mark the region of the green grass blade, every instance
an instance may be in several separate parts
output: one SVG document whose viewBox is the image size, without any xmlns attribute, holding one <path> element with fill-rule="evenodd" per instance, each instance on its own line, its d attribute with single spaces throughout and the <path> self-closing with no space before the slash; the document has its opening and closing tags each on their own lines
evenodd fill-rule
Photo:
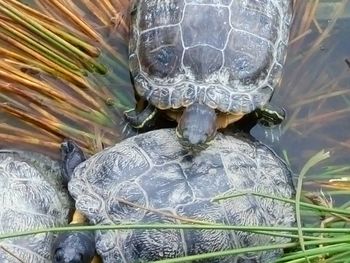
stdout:
<svg viewBox="0 0 350 263">
<path fill-rule="evenodd" d="M 301 194 L 302 192 L 303 180 L 308 171 L 314 166 L 320 162 L 330 157 L 329 152 L 324 152 L 324 150 L 322 150 L 311 158 L 304 166 L 301 171 L 299 175 L 298 180 L 296 191 L 296 195 L 295 199 L 296 201 L 295 205 L 296 213 L 296 218 L 298 230 L 299 240 L 302 251 L 305 253 L 305 244 L 304 242 L 302 228 L 301 216 L 300 205 Z M 307 258 L 306 253 L 305 257 L 308 263 L 310 263 L 309 259 Z"/>
</svg>

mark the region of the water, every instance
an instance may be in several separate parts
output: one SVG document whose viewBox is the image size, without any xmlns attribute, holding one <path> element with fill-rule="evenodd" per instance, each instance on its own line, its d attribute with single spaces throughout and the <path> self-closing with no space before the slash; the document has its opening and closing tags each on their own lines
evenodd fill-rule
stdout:
<svg viewBox="0 0 350 263">
<path fill-rule="evenodd" d="M 134 97 L 127 62 L 127 27 L 112 18 L 124 16 L 128 9 L 121 6 L 129 1 L 123 0 L 94 2 L 74 1 L 62 7 L 62 1 L 33 0 L 23 0 L 22 2 L 35 9 L 30 10 L 11 1 L 11 5 L 2 4 L 1 15 L 0 60 L 1 69 L 6 69 L 0 71 L 0 108 L 1 112 L 0 135 L 0 146 L 5 147 L 18 147 L 42 152 L 59 158 L 59 144 L 66 136 L 74 139 L 86 152 L 93 153 L 120 140 L 122 129 L 118 129 L 123 118 L 123 111 L 134 104 Z M 49 96 L 42 91 L 44 87 L 60 96 Z M 43 25 L 33 30 L 33 26 L 28 26 L 28 20 Z M 48 37 L 50 31 L 56 33 L 56 38 Z M 51 19 L 56 19 L 54 26 L 50 27 Z M 119 14 L 114 8 L 124 8 Z M 32 38 L 23 40 L 25 35 Z M 42 13 L 48 16 L 43 18 Z M 51 74 L 45 74 L 49 70 Z"/>
<path fill-rule="evenodd" d="M 287 120 L 278 128 L 270 130 L 257 126 L 252 129 L 252 134 L 260 140 L 271 146 L 280 154 L 285 150 L 293 171 L 298 172 L 309 158 L 322 149 L 331 152 L 331 158 L 320 165 L 347 165 L 350 160 L 350 139 L 349 135 L 350 121 L 350 68 L 346 61 L 350 56 L 349 40 L 350 28 L 350 1 L 319 1 L 315 20 L 311 21 L 308 27 L 300 30 L 300 22 L 305 13 L 317 1 L 308 1 L 304 1 L 303 12 L 297 12 L 292 29 L 291 43 L 289 47 L 286 65 L 281 85 L 276 91 L 272 99 L 272 103 L 282 106 L 287 110 Z"/>
</svg>

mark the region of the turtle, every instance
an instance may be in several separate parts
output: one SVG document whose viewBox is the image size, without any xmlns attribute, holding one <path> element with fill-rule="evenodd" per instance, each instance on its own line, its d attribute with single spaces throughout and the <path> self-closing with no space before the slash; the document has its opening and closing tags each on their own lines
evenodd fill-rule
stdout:
<svg viewBox="0 0 350 263">
<path fill-rule="evenodd" d="M 2 149 L 0 152 L 0 204 L 1 208 L 0 221 L 0 235 L 7 234 L 14 232 L 62 226 L 67 224 L 72 203 L 67 190 L 62 183 L 60 166 L 58 162 L 44 155 L 27 151 L 23 151 L 14 149 Z M 55 239 L 53 232 L 33 235 L 4 239 L 0 239 L 0 262 L 5 263 L 31 262 L 40 263 L 47 263 L 51 262 L 51 247 Z"/>
<path fill-rule="evenodd" d="M 62 145 L 66 155 L 63 162 L 72 173 L 65 175 L 70 178 L 68 189 L 75 201 L 76 209 L 86 217 L 90 224 L 97 225 L 125 224 L 184 223 L 191 220 L 229 225 L 292 227 L 295 223 L 295 212 L 292 204 L 254 195 L 254 191 L 274 197 L 293 198 L 295 194 L 292 171 L 271 149 L 259 142 L 242 136 L 218 133 L 209 147 L 195 154 L 182 146 L 176 139 L 176 130 L 170 128 L 146 132 L 129 138 L 90 157 L 81 163 L 76 160 L 84 160 L 82 153 L 74 142 L 69 140 Z M 290 242 L 289 238 L 237 231 L 161 229 L 131 229 L 127 230 L 103 230 L 95 231 L 95 248 L 104 263 L 135 262 L 145 262 L 237 248 L 278 243 Z M 270 262 L 282 255 L 283 251 L 273 250 L 248 254 L 229 256 L 223 258 L 206 260 L 199 262 L 254 262 L 259 263 Z M 73 248 L 76 242 L 64 242 L 52 248 L 62 253 Z M 214 197 L 221 197 L 240 193 L 244 194 L 219 201 L 214 201 Z"/>
<path fill-rule="evenodd" d="M 281 123 L 285 116 L 285 110 L 269 103 L 275 88 L 280 82 L 286 57 L 293 12 L 293 0 L 139 0 L 134 2 L 131 9 L 131 38 L 129 44 L 129 65 L 137 96 L 148 103 L 144 110 L 132 109 L 125 112 L 125 117 L 134 128 L 142 128 L 159 112 L 165 112 L 168 117 L 178 122 L 177 129 L 178 138 L 184 146 L 199 150 L 205 148 L 215 135 L 218 129 L 222 129 L 235 122 L 248 113 L 253 113 L 261 123 L 267 126 L 273 126 Z"/>
</svg>

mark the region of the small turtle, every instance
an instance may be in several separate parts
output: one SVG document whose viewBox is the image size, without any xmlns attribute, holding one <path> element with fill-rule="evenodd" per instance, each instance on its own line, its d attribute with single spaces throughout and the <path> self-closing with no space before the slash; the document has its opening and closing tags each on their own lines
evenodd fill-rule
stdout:
<svg viewBox="0 0 350 263">
<path fill-rule="evenodd" d="M 48 158 L 42 155 L 29 152 L 13 150 L 0 150 L 0 204 L 1 208 L 0 221 L 0 234 L 6 234 L 14 232 L 53 227 L 67 225 L 69 210 L 72 203 L 69 197 L 67 190 L 62 187 L 61 172 L 59 163 Z M 54 240 L 54 235 L 51 233 L 47 233 L 0 240 L 0 263 L 16 263 L 20 262 L 33 263 L 47 263 L 51 262 L 51 246 Z"/>
<path fill-rule="evenodd" d="M 180 223 L 184 218 L 237 226 L 265 226 L 288 227 L 294 224 L 295 218 L 293 205 L 249 194 L 216 202 L 211 200 L 217 196 L 238 193 L 244 191 L 261 193 L 279 197 L 292 198 L 294 193 L 291 173 L 283 161 L 279 158 L 267 147 L 258 142 L 237 138 L 219 133 L 208 148 L 195 155 L 185 150 L 176 139 L 175 129 L 162 129 L 134 136 L 91 157 L 77 166 L 77 160 L 82 160 L 82 153 L 73 142 L 69 141 L 62 145 L 66 152 L 64 162 L 72 174 L 67 174 L 71 179 L 68 185 L 70 193 L 76 202 L 76 208 L 87 217 L 91 224 L 154 223 Z M 236 248 L 288 242 L 289 238 L 269 236 L 237 231 L 198 230 L 141 230 L 95 231 L 96 249 L 104 263 L 135 262 L 145 262 Z M 228 256 L 224 258 L 200 262 L 244 262 L 269 263 L 282 254 L 282 250 L 275 250 L 242 255 Z M 53 249 L 59 249 L 61 253 L 74 247 L 75 243 L 64 242 Z"/>
<path fill-rule="evenodd" d="M 165 110 L 169 117 L 178 121 L 177 131 L 180 141 L 185 146 L 202 149 L 215 136 L 217 129 L 223 128 L 240 119 L 243 115 L 255 111 L 263 124 L 272 125 L 280 123 L 284 117 L 284 111 L 269 104 L 272 95 L 281 78 L 282 70 L 286 55 L 292 16 L 292 0 L 154 0 L 137 0 L 132 9 L 132 22 L 129 60 L 135 88 L 138 95 L 150 103 L 142 112 L 131 110 L 125 113 L 126 117 L 135 128 L 141 127 L 155 116 L 156 109 Z"/>
</svg>

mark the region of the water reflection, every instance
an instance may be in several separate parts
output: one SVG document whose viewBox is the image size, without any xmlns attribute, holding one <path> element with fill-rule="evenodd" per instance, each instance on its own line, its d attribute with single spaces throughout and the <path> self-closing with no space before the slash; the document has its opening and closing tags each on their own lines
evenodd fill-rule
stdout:
<svg viewBox="0 0 350 263">
<path fill-rule="evenodd" d="M 350 56 L 349 40 L 350 28 L 350 1 L 309 1 L 299 0 L 297 4 L 297 12 L 293 26 L 292 33 L 285 70 L 281 85 L 273 95 L 273 102 L 286 108 L 288 114 L 287 119 L 281 127 L 268 131 L 264 128 L 257 126 L 253 128 L 252 133 L 255 137 L 270 145 L 280 153 L 285 150 L 293 169 L 298 172 L 310 157 L 322 149 L 329 150 L 332 158 L 326 164 L 349 164 L 350 139 L 349 135 L 350 121 L 350 69 L 345 60 Z M 280 135 L 278 141 L 271 139 L 272 135 Z M 316 18 L 312 19 L 314 12 Z"/>
<path fill-rule="evenodd" d="M 127 17 L 129 0 L 120 0 L 112 1 L 106 6 L 106 1 L 99 2 L 73 1 L 63 5 L 63 1 L 27 0 L 21 1 L 1 2 L 0 67 L 0 108 L 1 114 L 0 131 L 0 146 L 8 147 L 28 148 L 58 157 L 58 149 L 61 141 L 66 137 L 72 138 L 88 152 L 93 153 L 122 139 L 123 125 L 121 126 L 123 111 L 133 106 L 134 98 L 128 67 L 127 56 L 128 34 Z M 28 4 L 32 9 L 21 3 Z"/>
</svg>

